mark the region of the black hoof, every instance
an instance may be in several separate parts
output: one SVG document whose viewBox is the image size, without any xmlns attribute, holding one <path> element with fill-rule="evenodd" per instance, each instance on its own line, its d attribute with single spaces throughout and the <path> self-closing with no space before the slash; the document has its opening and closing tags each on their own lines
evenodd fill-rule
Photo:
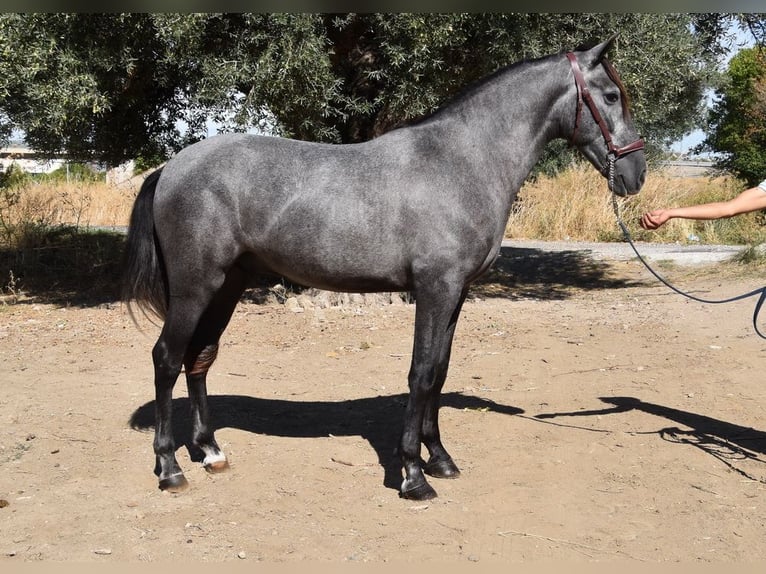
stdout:
<svg viewBox="0 0 766 574">
<path fill-rule="evenodd" d="M 426 482 L 424 482 L 419 485 L 411 489 L 400 492 L 400 497 L 405 499 L 422 501 L 423 500 L 429 500 L 437 497 L 437 492 Z"/>
<path fill-rule="evenodd" d="M 460 476 L 460 470 L 450 457 L 446 459 L 436 460 L 429 460 L 427 464 L 424 467 L 424 472 L 430 476 L 437 478 L 446 478 L 453 479 Z"/>
<path fill-rule="evenodd" d="M 159 481 L 159 489 L 165 491 L 173 493 L 178 493 L 186 490 L 190 485 L 182 473 Z"/>
</svg>

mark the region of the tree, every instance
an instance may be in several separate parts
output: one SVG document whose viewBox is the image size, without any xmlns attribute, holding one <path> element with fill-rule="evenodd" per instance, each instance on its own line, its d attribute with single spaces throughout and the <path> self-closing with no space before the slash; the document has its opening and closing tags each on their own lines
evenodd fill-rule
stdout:
<svg viewBox="0 0 766 574">
<path fill-rule="evenodd" d="M 66 152 L 76 159 L 96 159 L 114 164 L 141 154 L 165 156 L 168 148 L 178 146 L 176 119 L 182 116 L 186 101 L 183 90 L 190 72 L 170 61 L 168 53 L 172 48 L 158 32 L 153 22 L 154 17 L 147 14 L 1 14 L 0 19 L 0 58 L 4 68 L 0 85 L 0 108 L 15 127 L 24 131 L 27 144 L 44 152 Z"/>
<path fill-rule="evenodd" d="M 766 177 L 766 52 L 760 48 L 752 48 L 739 51 L 730 61 L 725 77 L 725 81 L 719 89 L 717 98 L 710 111 L 709 118 L 708 135 L 701 145 L 703 150 L 716 152 L 720 155 L 716 161 L 717 167 L 730 171 L 753 186 L 757 184 Z"/>
<path fill-rule="evenodd" d="M 580 13 L 576 14 L 499 13 L 479 14 L 247 14 L 72 14 L 48 13 L 44 14 L 0 14 L 0 137 L 12 127 L 25 131 L 28 144 L 43 151 L 65 151 L 77 160 L 96 159 L 112 164 L 139 156 L 160 159 L 206 135 L 211 120 L 227 131 L 242 131 L 271 122 L 278 133 L 295 138 L 335 142 L 359 142 L 429 113 L 464 86 L 509 63 L 601 41 L 613 31 L 621 34 L 611 56 L 632 96 L 635 121 L 650 144 L 662 148 L 699 125 L 703 114 L 703 92 L 713 82 L 722 34 L 716 26 L 723 20 L 683 14 Z M 700 22 L 701 34 L 695 33 L 695 22 Z"/>
</svg>

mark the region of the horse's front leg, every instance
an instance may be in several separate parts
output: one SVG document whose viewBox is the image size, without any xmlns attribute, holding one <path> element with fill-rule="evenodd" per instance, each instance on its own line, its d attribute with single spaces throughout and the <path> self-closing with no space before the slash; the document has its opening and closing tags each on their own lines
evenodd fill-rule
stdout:
<svg viewBox="0 0 766 574">
<path fill-rule="evenodd" d="M 467 289 L 461 293 L 461 297 L 449 323 L 446 339 L 443 344 L 437 366 L 434 387 L 427 400 L 424 412 L 421 438 L 429 453 L 429 459 L 424 468 L 425 473 L 436 478 L 456 478 L 460 475 L 460 471 L 443 445 L 441 439 L 438 420 L 440 405 L 440 397 L 448 372 L 452 345 L 455 331 L 460 312 L 467 293 Z"/>
<path fill-rule="evenodd" d="M 464 297 L 462 290 L 451 289 L 441 284 L 439 289 L 418 290 L 417 295 L 413 356 L 409 376 L 409 398 L 405 413 L 404 426 L 400 445 L 400 449 L 405 475 L 400 491 L 402 498 L 421 500 L 434 498 L 436 493 L 426 480 L 421 467 L 420 451 L 424 425 L 428 432 L 429 449 L 433 448 L 439 460 L 444 455 L 451 460 L 442 447 L 438 435 L 438 426 L 432 412 L 426 417 L 426 408 L 438 407 L 438 398 L 433 396 L 443 385 L 446 371 L 442 364 L 449 359 L 449 350 L 455 321 Z"/>
</svg>

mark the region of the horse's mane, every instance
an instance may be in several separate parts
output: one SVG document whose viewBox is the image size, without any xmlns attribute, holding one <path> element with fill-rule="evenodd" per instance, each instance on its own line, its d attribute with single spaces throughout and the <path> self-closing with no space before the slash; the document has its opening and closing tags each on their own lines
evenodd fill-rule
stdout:
<svg viewBox="0 0 766 574">
<path fill-rule="evenodd" d="M 529 58 L 501 67 L 492 73 L 466 85 L 445 101 L 436 109 L 424 115 L 414 118 L 401 120 L 388 131 L 424 124 L 437 118 L 443 112 L 458 105 L 471 95 L 498 77 L 518 68 L 560 56 L 567 51 L 560 51 L 559 53 L 536 58 Z M 601 62 L 608 76 L 617 86 L 621 94 L 623 105 L 623 116 L 626 120 L 629 115 L 630 99 L 618 73 L 608 58 L 604 57 Z"/>
</svg>

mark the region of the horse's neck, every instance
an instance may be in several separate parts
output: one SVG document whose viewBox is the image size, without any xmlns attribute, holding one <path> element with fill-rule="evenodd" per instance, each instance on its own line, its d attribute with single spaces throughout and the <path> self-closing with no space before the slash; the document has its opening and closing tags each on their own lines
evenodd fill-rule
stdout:
<svg viewBox="0 0 766 574">
<path fill-rule="evenodd" d="M 502 176 L 506 190 L 514 195 L 540 158 L 547 143 L 554 139 L 567 136 L 565 114 L 574 113 L 574 99 L 570 111 L 567 97 L 570 87 L 563 69 L 555 59 L 533 62 L 502 72 L 468 93 L 455 104 L 452 113 L 445 114 L 445 118 L 458 119 L 465 129 L 471 131 L 486 143 L 476 160 L 486 163 L 487 172 Z"/>
</svg>

